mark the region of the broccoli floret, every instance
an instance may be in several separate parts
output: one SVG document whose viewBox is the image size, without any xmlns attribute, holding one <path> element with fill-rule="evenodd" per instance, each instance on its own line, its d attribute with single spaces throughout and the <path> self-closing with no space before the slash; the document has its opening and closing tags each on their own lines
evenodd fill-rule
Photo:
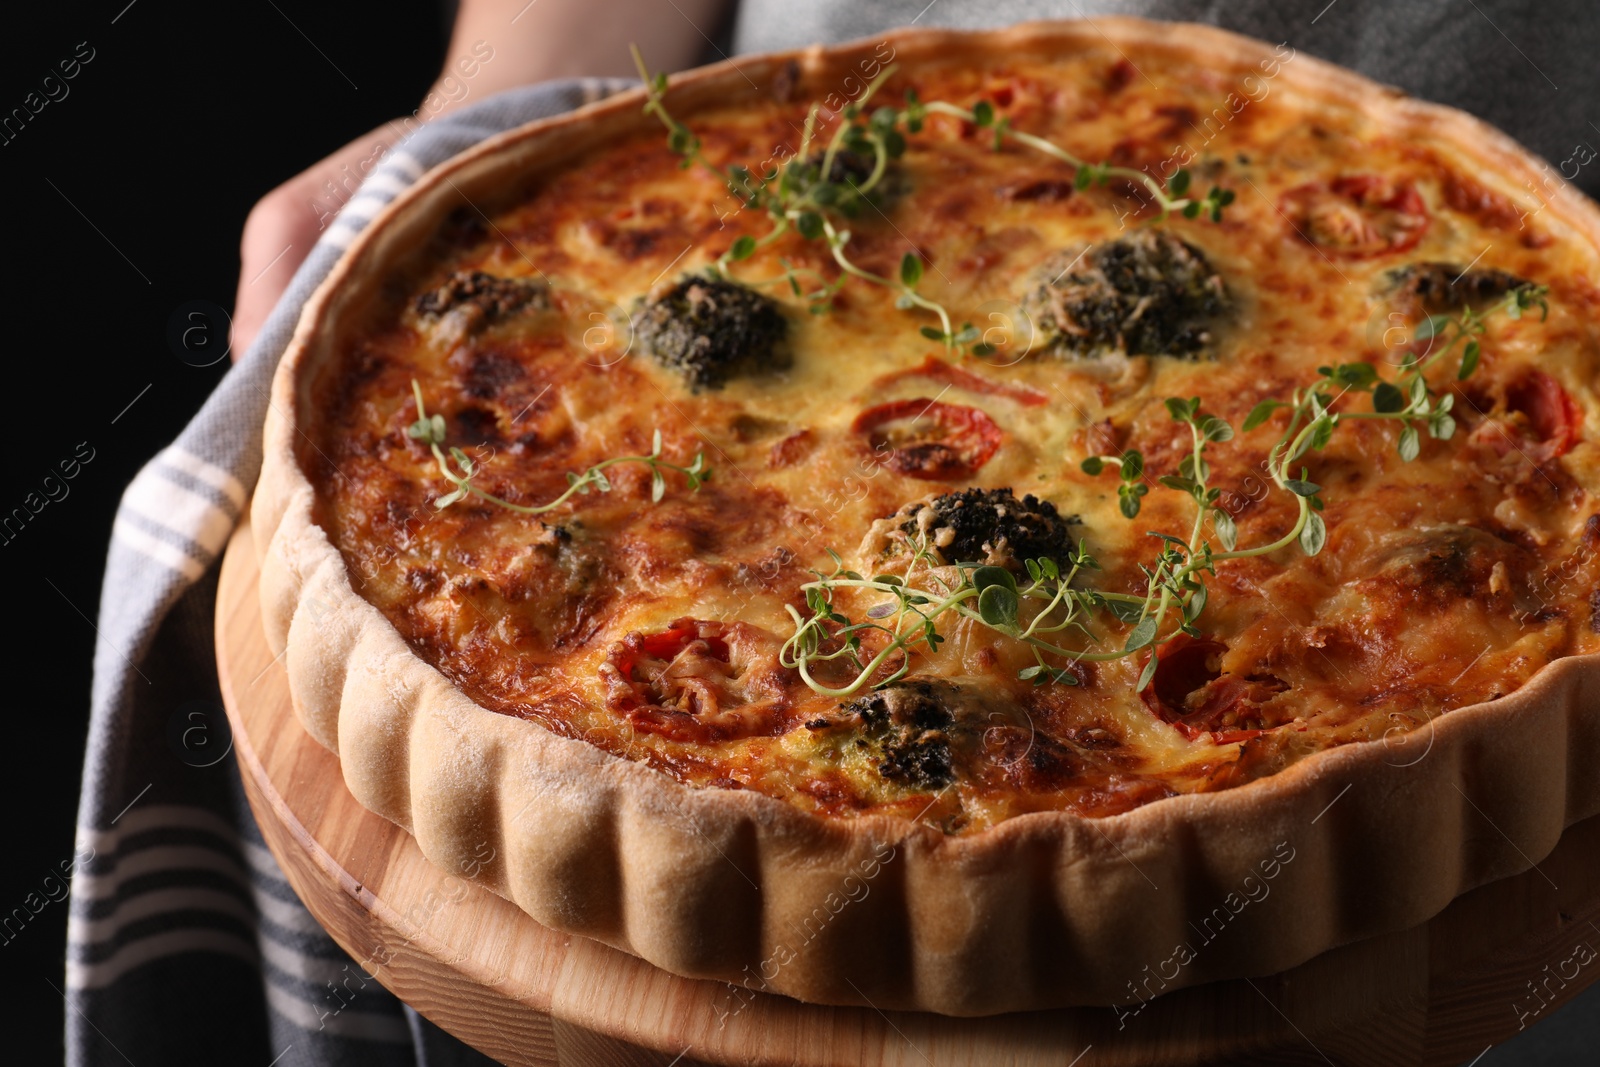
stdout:
<svg viewBox="0 0 1600 1067">
<path fill-rule="evenodd" d="M 1489 268 L 1467 268 L 1457 264 L 1438 262 L 1419 262 L 1388 272 L 1388 283 L 1399 302 L 1421 312 L 1435 314 L 1458 310 L 1467 307 L 1479 309 L 1501 298 L 1514 289 L 1529 284 L 1527 280 L 1506 271 Z"/>
<path fill-rule="evenodd" d="M 1092 358 L 1114 352 L 1129 355 L 1160 355 L 1195 358 L 1212 343 L 1210 321 L 1227 309 L 1229 301 L 1225 285 L 1198 248 L 1159 229 L 1142 229 L 1120 238 L 1061 253 L 1043 265 L 1034 288 L 1025 295 L 1023 305 L 1046 348 L 1061 355 Z"/>
<path fill-rule="evenodd" d="M 884 779 L 924 789 L 940 789 L 954 780 L 954 764 L 950 741 L 950 730 L 955 721 L 934 683 L 913 681 L 885 687 L 840 707 L 847 720 L 854 718 L 860 722 L 865 743 L 875 751 L 877 770 Z"/>
<path fill-rule="evenodd" d="M 1077 544 L 1070 528 L 1081 521 L 1075 516 L 1063 517 L 1054 504 L 1029 494 L 1018 500 L 1010 487 L 991 489 L 970 488 L 916 501 L 901 508 L 893 518 L 907 544 L 925 544 L 945 563 L 979 563 L 1021 569 L 1024 560 L 1048 558 L 1064 565 Z"/>
<path fill-rule="evenodd" d="M 789 366 L 785 346 L 787 323 L 776 301 L 727 280 L 690 276 L 654 300 L 649 301 L 635 317 L 636 336 L 646 350 L 665 367 L 682 374 L 692 389 L 721 388 L 729 378 L 740 372 L 766 370 Z"/>
<path fill-rule="evenodd" d="M 1031 718 L 1001 691 L 973 681 L 958 683 L 933 677 L 908 677 L 840 704 L 833 713 L 806 723 L 808 731 L 843 733 L 837 740 L 861 753 L 883 779 L 919 790 L 938 791 L 959 779 L 981 777 L 996 765 L 1037 780 L 1052 779 L 1054 789 L 1071 769 L 1071 754 L 1061 742 L 1037 732 Z"/>
</svg>

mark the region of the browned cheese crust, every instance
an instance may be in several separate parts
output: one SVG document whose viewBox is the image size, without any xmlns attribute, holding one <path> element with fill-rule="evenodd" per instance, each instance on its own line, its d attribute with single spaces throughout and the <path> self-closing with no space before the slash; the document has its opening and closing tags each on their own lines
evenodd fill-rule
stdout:
<svg viewBox="0 0 1600 1067">
<path fill-rule="evenodd" d="M 1159 177 L 1177 164 L 1238 194 L 1221 222 L 1154 217 L 1123 182 L 1078 191 L 1071 168 L 948 116 L 932 116 L 895 165 L 889 192 L 851 224 L 850 256 L 864 269 L 892 277 L 909 249 L 928 262 L 921 290 L 1005 343 L 985 358 L 946 352 L 883 288 L 851 283 L 818 315 L 780 279 L 785 267 L 838 277 L 824 244 L 789 234 L 732 268 L 734 278 L 778 300 L 787 330 L 785 359 L 702 389 L 648 355 L 633 326 L 641 304 L 769 226 L 700 168 L 682 168 L 659 130 L 604 145 L 495 202 L 461 207 L 408 268 L 394 271 L 367 327 L 318 372 L 302 455 L 316 491 L 315 518 L 343 555 L 358 593 L 381 610 L 415 651 L 479 704 L 653 767 L 693 787 L 753 790 L 821 815 L 904 814 L 959 834 L 1041 809 L 1110 816 L 1176 794 L 1233 788 L 1333 746 L 1403 733 L 1455 709 L 1507 696 L 1553 660 L 1600 649 L 1600 534 L 1596 250 L 1510 201 L 1447 149 L 1389 137 L 1374 118 L 1322 105 L 1275 80 L 1287 48 L 1243 80 L 1177 59 L 1136 72 L 1108 45 L 1055 61 L 951 58 L 898 71 L 875 102 L 989 100 L 1012 127 Z M 1442 265 L 1502 273 L 1549 287 L 1549 318 L 1490 319 L 1479 372 L 1458 386 L 1447 368 L 1435 387 L 1454 392 L 1458 432 L 1401 463 L 1392 422 L 1352 421 L 1305 463 L 1326 497 L 1327 547 L 1313 559 L 1294 549 L 1218 564 L 1198 639 L 1181 638 L 1151 693 L 1135 691 L 1144 656 L 1076 666 L 1077 686 L 1017 680 L 1032 654 L 975 623 L 947 621 L 937 654 L 917 653 L 909 687 L 843 701 L 816 693 L 777 659 L 814 568 L 874 569 L 872 523 L 931 493 L 1006 486 L 1054 504 L 1100 563 L 1099 588 L 1141 595 L 1159 530 L 1188 533 L 1194 505 L 1156 488 L 1133 523 L 1119 515 L 1114 480 L 1081 472 L 1085 455 L 1140 449 L 1151 481 L 1175 472 L 1190 439 L 1161 401 L 1194 395 L 1237 427 L 1257 402 L 1311 383 L 1319 366 L 1365 360 L 1394 375 L 1400 338 L 1452 292 Z M 1073 250 L 1154 228 L 1194 246 L 1225 285 L 1227 300 L 1193 357 L 1061 354 L 1020 323 L 1041 269 Z M 703 452 L 713 477 L 695 493 L 673 472 L 658 503 L 643 465 L 610 468 L 611 493 L 587 493 L 535 519 L 472 497 L 441 510 L 433 502 L 451 489 L 411 426 L 413 377 L 488 491 L 525 506 L 558 497 L 572 473 L 614 456 L 649 453 L 656 429 L 671 463 Z M 974 471 L 939 470 L 856 422 L 874 404 L 919 398 L 978 409 L 999 429 L 998 449 Z M 1261 470 L 1282 423 L 1270 420 L 1207 453 L 1242 543 L 1269 543 L 1292 528 L 1297 506 Z M 813 88 L 790 98 L 686 114 L 711 162 L 759 165 L 794 153 Z M 1127 626 L 1099 619 L 1094 636 L 1120 648 Z"/>
</svg>

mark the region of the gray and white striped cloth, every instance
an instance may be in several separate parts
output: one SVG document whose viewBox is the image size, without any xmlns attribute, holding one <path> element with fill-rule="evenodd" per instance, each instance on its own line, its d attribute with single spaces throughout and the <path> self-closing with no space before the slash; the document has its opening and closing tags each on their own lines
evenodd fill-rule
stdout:
<svg viewBox="0 0 1600 1067">
<path fill-rule="evenodd" d="M 251 348 L 176 440 L 144 467 L 125 492 L 116 518 L 99 613 L 90 726 L 74 856 L 62 868 L 71 877 L 66 976 L 66 1060 L 73 1067 L 175 1064 L 368 1065 L 448 1065 L 492 1062 L 427 1023 L 359 971 L 297 900 L 265 846 L 243 797 L 220 705 L 212 635 L 219 557 L 258 477 L 269 384 L 304 303 L 354 237 L 382 207 L 430 168 L 496 132 L 590 102 L 627 86 L 622 81 L 578 79 L 506 92 L 422 127 L 385 156 L 319 239 Z"/>
</svg>

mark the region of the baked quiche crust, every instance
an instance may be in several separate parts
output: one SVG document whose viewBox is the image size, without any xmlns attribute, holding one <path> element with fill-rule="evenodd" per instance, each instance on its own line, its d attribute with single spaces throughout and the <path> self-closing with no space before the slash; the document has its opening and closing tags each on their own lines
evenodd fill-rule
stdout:
<svg viewBox="0 0 1600 1067">
<path fill-rule="evenodd" d="M 845 812 L 665 769 L 571 731 L 489 707 L 460 662 L 418 652 L 419 641 L 357 589 L 361 577 L 328 531 L 341 528 L 318 443 L 352 344 L 394 303 L 393 278 L 428 251 L 465 202 L 504 202 L 503 192 L 658 129 L 640 91 L 500 135 L 431 172 L 371 223 L 309 303 L 274 382 L 260 483 L 253 504 L 268 641 L 283 654 L 297 711 L 310 734 L 334 753 L 357 800 L 410 831 L 433 863 L 477 877 L 543 923 L 628 950 L 667 970 L 818 1001 L 969 1015 L 1077 1004 L 1130 1004 L 1194 982 L 1283 970 L 1337 944 L 1424 921 L 1465 889 L 1522 870 L 1553 847 L 1566 825 L 1600 811 L 1600 660 L 1579 643 L 1507 693 L 1306 755 L 1224 787 L 1170 790 L 1098 811 L 1085 802 L 1050 810 L 1005 809 L 970 824 L 926 817 L 929 790 L 911 793 L 917 805 L 871 804 Z M 907 73 L 957 64 L 976 71 L 1096 56 L 1110 69 L 1204 68 L 1223 86 L 1271 70 L 1272 91 L 1292 96 L 1308 117 L 1359 114 L 1390 143 L 1414 145 L 1474 182 L 1452 193 L 1533 263 L 1540 249 L 1523 238 L 1533 211 L 1540 239 L 1600 260 L 1600 213 L 1570 189 L 1553 196 L 1547 170 L 1505 136 L 1460 113 L 1415 101 L 1329 65 L 1207 27 L 1111 19 L 1029 24 L 995 32 L 902 31 L 879 40 L 708 67 L 671 82 L 673 112 L 688 120 L 793 92 L 819 96 L 892 59 Z M 1354 231 L 1309 182 L 1266 200 L 1304 240 L 1343 241 L 1351 259 L 1388 255 L 1414 239 L 1416 208 L 1397 191 L 1343 190 L 1374 225 Z M 561 302 L 562 294 L 459 275 L 413 307 L 433 316 L 464 300 L 472 311 L 450 327 L 470 331 L 525 306 Z M 1197 293 L 1166 334 L 1139 326 L 1139 336 L 1205 356 L 1214 342 L 1195 311 L 1252 314 L 1252 292 Z M 1595 438 L 1595 393 L 1569 379 L 1582 429 Z M 1407 291 L 1421 303 L 1438 299 L 1437 279 L 1419 267 Z M 1070 315 L 1070 304 L 1050 293 L 1035 303 L 1035 318 Z M 1594 446 L 1583 443 L 1570 459 L 1594 482 Z M 1563 312 L 1593 351 L 1583 304 Z M 1036 175 L 1022 175 L 1041 187 L 1023 199 L 1071 196 Z M 1441 579 L 1424 567 L 1400 579 L 1414 584 Z M 1244 744 L 1205 730 L 1204 744 Z M 1102 513 L 1085 506 L 1090 537 Z"/>
</svg>

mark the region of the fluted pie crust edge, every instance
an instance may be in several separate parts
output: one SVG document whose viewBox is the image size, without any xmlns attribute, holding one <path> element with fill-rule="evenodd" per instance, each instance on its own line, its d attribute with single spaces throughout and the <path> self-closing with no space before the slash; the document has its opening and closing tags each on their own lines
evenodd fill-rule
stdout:
<svg viewBox="0 0 1600 1067">
<path fill-rule="evenodd" d="M 1057 812 L 1026 814 L 963 837 L 900 818 L 823 819 L 752 791 L 689 788 L 647 767 L 477 705 L 410 649 L 387 619 L 354 590 L 343 558 L 313 519 L 313 488 L 296 457 L 297 420 L 313 410 L 307 386 L 392 264 L 415 251 L 464 195 L 648 125 L 635 91 L 494 137 L 426 175 L 368 225 L 309 303 L 273 384 L 262 474 L 253 505 L 266 636 L 285 663 L 296 710 L 309 733 L 338 756 L 346 784 L 364 806 L 412 832 L 428 859 L 448 872 L 469 873 L 549 927 L 604 941 L 676 974 L 725 980 L 810 1001 L 971 1015 L 1068 1005 L 1116 1003 L 1209 980 L 1280 972 L 1338 944 L 1423 922 L 1471 887 L 1524 870 L 1550 852 L 1566 826 L 1600 811 L 1600 656 L 1561 659 L 1504 699 L 1450 712 L 1411 736 L 1326 750 L 1270 777 L 1220 792 L 1178 796 L 1099 820 Z M 1028 24 L 994 32 L 908 30 L 887 35 L 902 62 L 1124 45 L 1247 66 L 1272 53 L 1268 46 L 1205 26 L 1109 20 Z M 1458 112 L 1422 103 L 1307 56 L 1281 72 L 1301 90 L 1447 141 L 1515 187 L 1544 179 L 1536 163 L 1506 136 Z M 809 78 L 839 75 L 872 54 L 878 40 L 706 67 L 673 81 L 674 103 L 685 111 L 765 91 L 792 58 Z M 1551 201 L 1550 213 L 1600 246 L 1600 211 L 1575 194 Z"/>
</svg>

